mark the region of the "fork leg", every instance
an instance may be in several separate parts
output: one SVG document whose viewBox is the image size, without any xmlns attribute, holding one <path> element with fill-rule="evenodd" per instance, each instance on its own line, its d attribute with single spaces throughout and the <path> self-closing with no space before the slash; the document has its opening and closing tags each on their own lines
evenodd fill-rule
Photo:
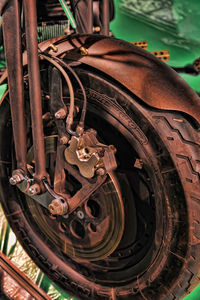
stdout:
<svg viewBox="0 0 200 300">
<path fill-rule="evenodd" d="M 8 76 L 9 95 L 14 138 L 16 156 L 17 164 L 17 168 L 20 169 L 26 173 L 26 135 L 25 116 L 24 101 L 23 78 L 22 60 L 21 43 L 20 13 L 19 0 L 10 0 L 8 5 L 3 15 L 3 22 L 4 44 L 5 51 Z"/>
<path fill-rule="evenodd" d="M 35 172 L 34 177 L 38 182 L 47 177 L 46 171 L 45 160 L 44 135 L 43 131 L 42 114 L 42 102 L 40 81 L 40 77 L 39 62 L 38 53 L 37 30 L 37 25 L 36 0 L 24 0 L 25 18 L 26 39 L 28 60 L 29 87 L 29 91 L 31 111 L 32 129 L 34 150 L 35 166 Z"/>
</svg>

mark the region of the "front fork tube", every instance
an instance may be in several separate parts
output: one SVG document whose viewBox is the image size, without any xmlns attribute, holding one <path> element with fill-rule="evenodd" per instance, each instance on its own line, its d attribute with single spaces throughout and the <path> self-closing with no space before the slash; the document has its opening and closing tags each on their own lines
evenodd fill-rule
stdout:
<svg viewBox="0 0 200 300">
<path fill-rule="evenodd" d="M 26 35 L 26 39 L 28 62 L 29 86 L 30 105 L 31 109 L 32 130 L 34 150 L 35 168 L 35 172 L 34 177 L 37 181 L 41 181 L 47 177 L 45 161 L 44 135 L 43 131 L 42 114 L 42 99 L 41 95 L 40 74 L 38 53 L 37 26 L 36 0 L 24 0 L 25 21 Z"/>
<path fill-rule="evenodd" d="M 20 15 L 19 0 L 9 0 L 9 3 L 3 15 L 3 23 L 4 39 L 8 77 L 9 91 L 11 111 L 17 164 L 17 168 L 22 170 L 25 174 L 27 173 L 26 162 L 26 151 L 27 153 L 26 138 L 25 111 L 24 106 L 23 74 L 22 57 Z M 45 158 L 44 139 L 42 119 L 42 105 L 41 96 L 40 75 L 38 54 L 37 31 L 36 0 L 24 0 L 26 34 L 26 38 L 28 62 L 29 88 L 30 104 L 31 109 L 32 129 L 35 165 L 35 171 L 34 178 L 38 183 L 47 177 L 45 162 Z"/>
<path fill-rule="evenodd" d="M 22 170 L 25 174 L 27 170 L 26 167 L 26 130 L 25 121 L 24 100 L 23 77 L 22 61 L 21 42 L 20 15 L 19 0 L 10 0 L 6 9 L 3 15 L 3 22 L 4 44 L 8 76 L 9 95 L 10 101 L 11 112 L 13 131 L 17 164 L 17 168 Z"/>
</svg>

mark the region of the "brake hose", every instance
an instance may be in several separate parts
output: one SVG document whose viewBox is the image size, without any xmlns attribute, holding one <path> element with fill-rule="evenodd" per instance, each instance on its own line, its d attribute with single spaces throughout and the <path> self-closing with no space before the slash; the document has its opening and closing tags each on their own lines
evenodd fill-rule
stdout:
<svg viewBox="0 0 200 300">
<path fill-rule="evenodd" d="M 70 65 L 68 64 L 57 57 L 53 58 L 56 60 L 69 70 L 73 75 L 78 83 L 82 91 L 83 97 L 83 105 L 80 119 L 79 124 L 79 128 L 80 126 L 83 130 L 84 128 L 85 118 L 86 114 L 87 104 L 87 98 L 85 90 L 81 81 L 76 73 L 72 68 L 72 67 L 68 66 Z"/>
<path fill-rule="evenodd" d="M 72 84 L 70 79 L 68 75 L 65 71 L 60 65 L 59 63 L 58 63 L 54 60 L 48 56 L 41 53 L 40 52 L 40 56 L 44 58 L 44 59 L 48 61 L 52 64 L 61 72 L 65 79 L 69 89 L 70 99 L 70 104 L 68 116 L 66 122 L 67 125 L 66 130 L 72 135 L 79 136 L 77 133 L 71 130 L 71 126 L 73 123 L 74 104 L 74 92 Z"/>
</svg>

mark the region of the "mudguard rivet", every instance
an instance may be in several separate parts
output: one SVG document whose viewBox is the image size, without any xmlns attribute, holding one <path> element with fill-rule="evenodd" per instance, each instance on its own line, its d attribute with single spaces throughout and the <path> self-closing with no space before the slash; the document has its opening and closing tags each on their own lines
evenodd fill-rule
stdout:
<svg viewBox="0 0 200 300">
<path fill-rule="evenodd" d="M 85 56 L 88 55 L 88 49 L 86 49 L 86 48 L 82 46 L 81 48 L 80 46 L 80 49 L 81 55 Z"/>
</svg>

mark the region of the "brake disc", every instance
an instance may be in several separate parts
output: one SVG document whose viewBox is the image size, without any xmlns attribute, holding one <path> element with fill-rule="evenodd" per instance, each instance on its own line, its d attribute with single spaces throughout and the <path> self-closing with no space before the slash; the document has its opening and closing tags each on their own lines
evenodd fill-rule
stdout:
<svg viewBox="0 0 200 300">
<path fill-rule="evenodd" d="M 105 182 L 89 199 L 69 215 L 63 216 L 51 215 L 50 212 L 34 200 L 26 195 L 28 207 L 39 228 L 45 235 L 49 239 L 66 254 L 78 260 L 82 260 L 97 261 L 105 258 L 115 251 L 121 241 L 124 230 L 124 208 L 122 199 L 117 180 L 113 173 L 109 173 Z M 47 167 L 50 174 L 53 174 L 55 164 L 57 144 L 56 142 L 57 138 L 56 136 L 50 136 L 45 138 L 45 147 Z M 68 193 L 75 193 L 78 184 L 75 179 L 70 176 L 70 174 L 66 174 L 66 188 Z M 29 162 L 27 163 L 32 164 L 34 169 L 33 156 L 33 149 L 31 148 L 28 154 Z"/>
</svg>

